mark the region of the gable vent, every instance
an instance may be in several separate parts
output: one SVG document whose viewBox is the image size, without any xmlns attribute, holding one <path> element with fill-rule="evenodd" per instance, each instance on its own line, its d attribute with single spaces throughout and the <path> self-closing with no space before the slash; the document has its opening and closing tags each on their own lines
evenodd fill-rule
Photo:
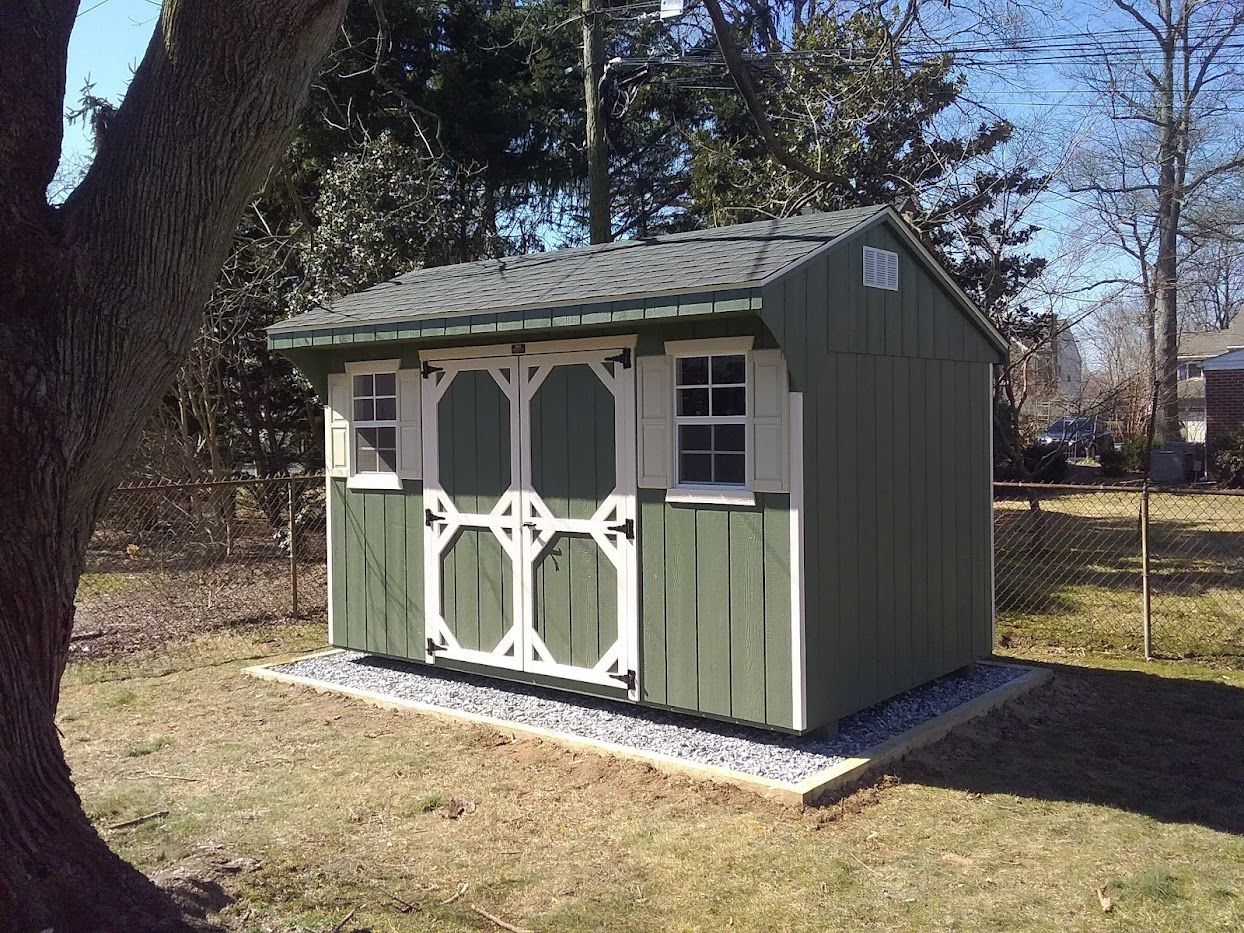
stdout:
<svg viewBox="0 0 1244 933">
<path fill-rule="evenodd" d="M 898 291 L 898 253 L 866 246 L 863 249 L 863 284 L 868 287 Z"/>
</svg>

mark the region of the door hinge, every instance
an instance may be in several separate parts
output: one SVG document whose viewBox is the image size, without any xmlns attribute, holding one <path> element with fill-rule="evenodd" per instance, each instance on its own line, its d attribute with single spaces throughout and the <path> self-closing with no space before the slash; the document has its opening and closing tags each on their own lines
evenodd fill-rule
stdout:
<svg viewBox="0 0 1244 933">
<path fill-rule="evenodd" d="M 447 646 L 441 645 L 435 642 L 432 638 L 427 638 L 427 654 L 432 655 L 447 650 Z"/>
<path fill-rule="evenodd" d="M 633 691 L 636 686 L 636 672 L 633 670 L 629 670 L 623 673 L 609 674 L 610 677 L 623 683 L 629 691 Z"/>
<path fill-rule="evenodd" d="M 444 368 L 432 365 L 431 363 L 425 361 L 421 367 L 421 374 L 423 378 L 428 378 L 435 373 L 444 372 Z"/>
<path fill-rule="evenodd" d="M 629 540 L 633 541 L 635 531 L 634 520 L 629 518 L 619 524 L 606 526 L 606 531 L 611 533 L 624 535 Z"/>
<path fill-rule="evenodd" d="M 444 516 L 438 513 L 433 512 L 430 508 L 425 508 L 425 524 L 429 527 L 438 522 L 444 521 Z"/>
<path fill-rule="evenodd" d="M 605 358 L 604 362 L 612 362 L 619 363 L 623 369 L 629 369 L 632 365 L 632 350 L 629 348 L 623 348 L 618 354 Z"/>
</svg>

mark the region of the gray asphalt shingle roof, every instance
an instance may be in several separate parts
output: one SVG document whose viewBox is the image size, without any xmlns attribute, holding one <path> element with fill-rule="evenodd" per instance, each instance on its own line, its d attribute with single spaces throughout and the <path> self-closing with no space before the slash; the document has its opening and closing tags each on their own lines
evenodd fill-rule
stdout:
<svg viewBox="0 0 1244 933">
<path fill-rule="evenodd" d="M 1195 360 L 1207 359 L 1237 348 L 1244 348 L 1244 316 L 1240 316 L 1226 329 L 1189 333 L 1180 338 L 1178 354 L 1180 358 Z"/>
<path fill-rule="evenodd" d="M 429 319 L 465 314 L 609 301 L 646 295 L 703 292 L 753 286 L 886 209 L 872 206 L 542 253 L 415 270 L 270 327 L 271 333 L 362 324 Z"/>
</svg>

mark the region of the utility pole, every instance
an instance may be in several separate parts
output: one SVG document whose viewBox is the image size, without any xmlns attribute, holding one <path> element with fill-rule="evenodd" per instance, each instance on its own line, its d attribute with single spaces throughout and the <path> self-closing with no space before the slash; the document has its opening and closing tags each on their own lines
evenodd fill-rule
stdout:
<svg viewBox="0 0 1244 933">
<path fill-rule="evenodd" d="M 586 129 L 589 175 L 588 205 L 590 242 L 594 244 L 610 242 L 612 238 L 607 150 L 601 106 L 600 89 L 604 67 L 603 33 L 599 13 L 599 0 L 582 0 L 583 53 Z"/>
</svg>

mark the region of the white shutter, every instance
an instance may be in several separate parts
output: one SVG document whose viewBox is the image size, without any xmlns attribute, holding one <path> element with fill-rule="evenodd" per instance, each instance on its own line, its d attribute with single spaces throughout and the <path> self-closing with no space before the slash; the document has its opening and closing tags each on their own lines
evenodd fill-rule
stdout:
<svg viewBox="0 0 1244 933">
<path fill-rule="evenodd" d="M 421 395 L 421 376 L 418 369 L 398 370 L 396 379 L 398 400 L 398 474 L 403 479 L 420 480 L 422 476 Z"/>
<path fill-rule="evenodd" d="M 754 491 L 773 492 L 789 492 L 789 453 L 788 432 L 789 390 L 786 364 L 781 350 L 758 350 L 751 354 L 752 376 L 752 410 L 750 447 L 751 459 L 751 487 Z"/>
<path fill-rule="evenodd" d="M 638 485 L 643 488 L 667 489 L 673 485 L 673 359 L 667 355 L 638 356 L 637 365 L 639 423 L 638 452 Z"/>
<path fill-rule="evenodd" d="M 352 399 L 350 374 L 329 374 L 328 379 L 327 402 L 325 406 L 325 469 L 330 477 L 347 478 L 349 474 L 350 424 L 349 416 Z"/>
</svg>

